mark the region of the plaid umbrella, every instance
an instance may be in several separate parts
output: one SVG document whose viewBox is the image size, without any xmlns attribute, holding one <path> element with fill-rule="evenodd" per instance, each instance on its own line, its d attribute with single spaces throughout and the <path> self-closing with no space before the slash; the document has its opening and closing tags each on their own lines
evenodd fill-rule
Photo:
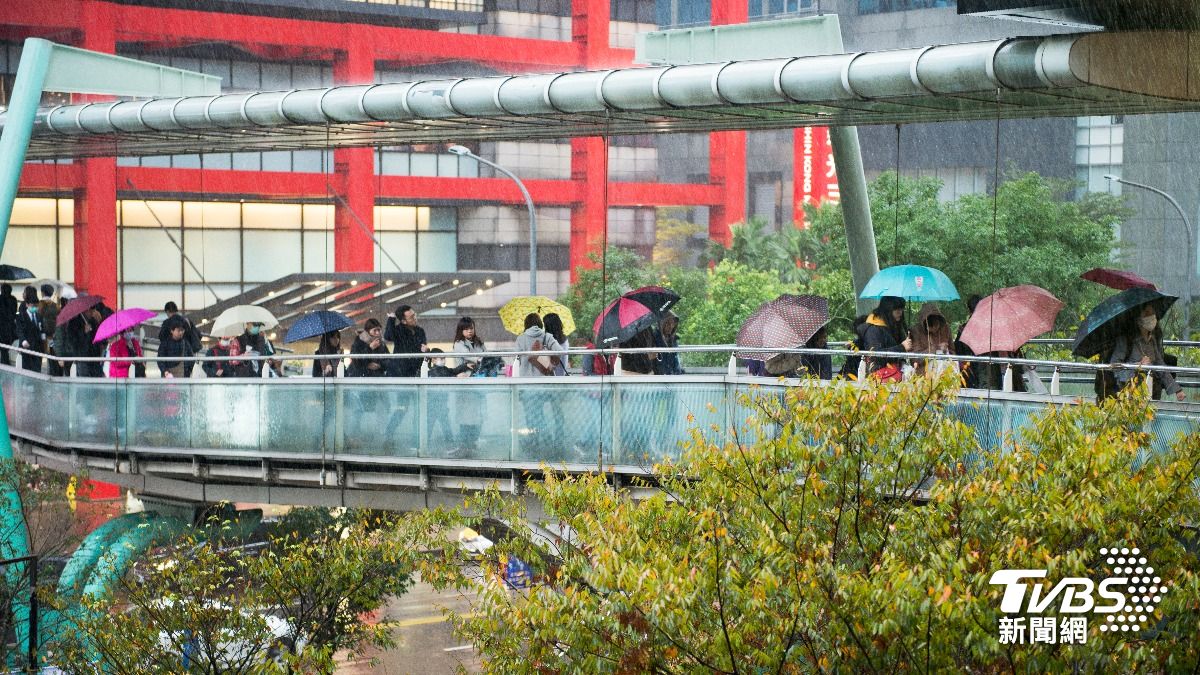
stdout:
<svg viewBox="0 0 1200 675">
<path fill-rule="evenodd" d="M 1120 334 L 1127 329 L 1131 320 L 1144 305 L 1149 304 L 1154 307 L 1157 316 L 1160 320 L 1178 298 L 1143 288 L 1130 288 L 1103 301 L 1090 312 L 1078 329 L 1071 353 L 1086 358 L 1110 350 Z"/>
<path fill-rule="evenodd" d="M 103 297 L 84 294 L 68 301 L 68 302 L 60 311 L 57 317 L 56 326 L 61 326 L 66 324 L 72 319 L 86 311 L 92 307 L 103 302 Z"/>
<path fill-rule="evenodd" d="M 800 348 L 829 322 L 828 300 L 824 297 L 812 295 L 785 295 L 763 304 L 748 317 L 738 332 L 736 343 L 739 347 L 778 348 Z M 785 354 L 769 351 L 738 351 L 737 357 L 768 362 L 768 371 L 780 373 L 795 369 L 799 364 L 799 355 Z"/>
<path fill-rule="evenodd" d="M 647 286 L 624 293 L 622 297 L 638 301 L 660 317 L 680 301 L 680 296 L 672 290 L 657 286 Z"/>
<path fill-rule="evenodd" d="M 1094 268 L 1082 274 L 1080 278 L 1119 290 L 1123 290 L 1131 288 L 1143 288 L 1157 291 L 1156 285 L 1133 272 L 1108 268 Z"/>
<path fill-rule="evenodd" d="M 1001 289 L 981 300 L 963 330 L 960 338 L 976 355 L 1000 351 L 1014 352 L 1031 339 L 1052 329 L 1057 315 L 1065 305 L 1045 289 L 1032 285 L 1024 285 Z"/>
<path fill-rule="evenodd" d="M 514 335 L 520 335 L 525 331 L 524 320 L 528 314 L 535 313 L 544 319 L 547 314 L 556 313 L 562 319 L 564 334 L 569 335 L 575 332 L 576 326 L 571 312 L 569 308 L 549 298 L 542 296 L 517 296 L 500 308 L 499 313 L 504 328 Z"/>
<path fill-rule="evenodd" d="M 613 301 L 598 315 L 593 327 L 596 347 L 609 347 L 629 340 L 643 330 L 656 324 L 659 320 L 659 316 L 647 306 L 636 300 L 623 296 Z"/>
</svg>

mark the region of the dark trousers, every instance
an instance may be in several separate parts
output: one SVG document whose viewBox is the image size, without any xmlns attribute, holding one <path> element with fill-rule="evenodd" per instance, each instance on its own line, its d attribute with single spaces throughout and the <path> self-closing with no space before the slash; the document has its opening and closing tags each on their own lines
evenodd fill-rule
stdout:
<svg viewBox="0 0 1200 675">
<path fill-rule="evenodd" d="M 42 369 L 42 357 L 38 355 L 22 354 L 22 368 L 40 373 Z"/>
</svg>

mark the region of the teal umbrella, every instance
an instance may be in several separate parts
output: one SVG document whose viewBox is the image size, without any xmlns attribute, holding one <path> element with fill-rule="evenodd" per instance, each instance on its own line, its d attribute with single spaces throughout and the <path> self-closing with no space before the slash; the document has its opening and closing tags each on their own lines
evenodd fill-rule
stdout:
<svg viewBox="0 0 1200 675">
<path fill-rule="evenodd" d="M 860 299 L 878 299 L 888 295 L 916 301 L 939 301 L 958 300 L 960 296 L 955 286 L 943 272 L 934 268 L 917 265 L 900 265 L 887 268 L 876 274 L 866 285 L 860 295 Z"/>
<path fill-rule="evenodd" d="M 1175 296 L 1166 295 L 1153 290 L 1135 287 L 1123 291 L 1105 300 L 1091 310 L 1078 329 L 1073 345 L 1072 353 L 1085 358 L 1100 354 L 1111 350 L 1118 336 L 1127 331 L 1134 316 L 1141 311 L 1142 305 L 1151 304 L 1160 320 L 1177 299 Z"/>
</svg>

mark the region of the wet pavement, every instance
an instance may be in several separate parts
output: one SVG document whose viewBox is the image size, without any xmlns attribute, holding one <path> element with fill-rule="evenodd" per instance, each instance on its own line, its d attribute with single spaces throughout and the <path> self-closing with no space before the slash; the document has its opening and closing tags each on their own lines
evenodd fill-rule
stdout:
<svg viewBox="0 0 1200 675">
<path fill-rule="evenodd" d="M 361 658 L 341 661 L 336 672 L 343 675 L 372 674 L 389 675 L 455 673 L 460 664 L 469 672 L 481 672 L 479 659 L 471 645 L 454 636 L 442 610 L 448 608 L 463 614 L 470 612 L 469 599 L 454 592 L 438 593 L 427 584 L 418 580 L 405 595 L 390 600 L 381 611 L 380 620 L 391 626 L 397 645 L 388 651 L 373 651 Z"/>
</svg>

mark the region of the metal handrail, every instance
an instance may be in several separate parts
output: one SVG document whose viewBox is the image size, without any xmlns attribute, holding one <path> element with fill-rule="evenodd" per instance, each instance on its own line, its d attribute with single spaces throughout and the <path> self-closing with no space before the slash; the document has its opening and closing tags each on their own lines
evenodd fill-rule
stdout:
<svg viewBox="0 0 1200 675">
<path fill-rule="evenodd" d="M 1006 365 L 1042 366 L 1059 370 L 1097 371 L 1134 369 L 1150 372 L 1164 371 L 1174 374 L 1200 375 L 1200 367 L 1139 365 L 1029 359 L 1025 358 L 907 352 L 867 351 L 850 349 L 768 348 L 725 344 L 721 345 L 691 345 L 672 347 L 617 348 L 570 348 L 564 352 L 569 356 L 595 355 L 614 356 L 626 354 L 689 353 L 728 353 L 736 358 L 736 353 L 784 353 L 802 355 L 854 356 L 871 355 L 894 360 L 935 360 Z M 117 361 L 133 363 L 153 363 L 163 360 L 180 363 L 197 363 L 223 361 L 310 361 L 316 359 L 359 359 L 378 360 L 444 358 L 480 358 L 486 356 L 512 357 L 521 356 L 554 356 L 564 354 L 563 350 L 501 350 L 467 353 L 461 352 L 382 354 L 291 354 L 219 356 L 62 357 L 8 345 L 10 352 L 36 356 L 66 363 L 100 363 Z"/>
</svg>

